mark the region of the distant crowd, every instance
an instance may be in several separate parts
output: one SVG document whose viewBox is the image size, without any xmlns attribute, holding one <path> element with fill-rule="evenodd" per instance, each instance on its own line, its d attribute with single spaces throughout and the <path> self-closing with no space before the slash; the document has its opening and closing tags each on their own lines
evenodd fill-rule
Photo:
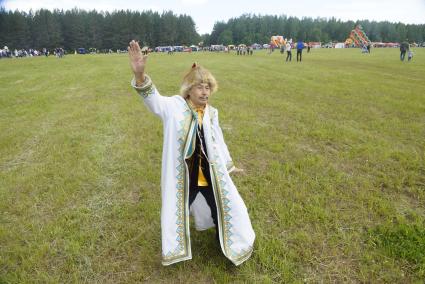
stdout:
<svg viewBox="0 0 425 284">
<path fill-rule="evenodd" d="M 44 48 L 40 51 L 41 50 L 31 49 L 17 49 L 11 50 L 6 46 L 4 46 L 0 51 L 0 58 L 10 58 L 14 57 L 19 58 L 25 57 L 46 56 L 46 57 L 50 55 L 50 51 L 48 49 Z M 53 53 L 56 57 L 61 58 L 65 55 L 65 50 L 62 48 L 54 48 Z"/>
<path fill-rule="evenodd" d="M 14 51 L 8 49 L 7 46 L 0 50 L 0 56 L 1 58 L 8 57 L 29 57 L 42 55 L 41 52 L 34 49 L 30 49 L 26 50 L 27 49 L 22 49 L 16 50 L 18 49 L 12 50 Z"/>
<path fill-rule="evenodd" d="M 249 46 L 239 46 L 235 48 L 236 50 L 237 55 L 253 55 L 253 48 Z"/>
<path fill-rule="evenodd" d="M 253 50 L 268 50 L 269 54 L 273 53 L 275 49 L 280 50 L 280 54 L 286 54 L 286 61 L 292 61 L 292 50 L 297 50 L 297 61 L 302 61 L 302 50 L 306 48 L 308 54 L 312 48 L 341 48 L 352 47 L 341 43 L 329 43 L 324 45 L 319 42 L 304 42 L 300 40 L 296 42 L 291 39 L 285 39 L 284 43 L 279 45 L 267 44 L 259 44 L 247 45 L 243 44 L 235 45 L 223 45 L 197 46 L 193 45 L 189 47 L 183 46 L 158 46 L 153 49 L 146 46 L 142 48 L 143 55 L 153 52 L 166 52 L 171 55 L 177 52 L 197 52 L 201 51 L 233 53 L 237 55 L 253 55 Z M 5 45 L 0 51 L 0 58 L 17 58 L 43 56 L 49 57 L 52 54 L 58 58 L 64 57 L 67 53 L 63 48 L 59 47 L 52 50 L 45 48 L 40 50 L 34 49 L 15 49 L 11 50 Z M 406 54 L 409 61 L 413 58 L 413 53 L 408 47 L 425 47 L 425 43 L 421 44 L 410 44 L 406 41 L 401 43 L 391 43 L 383 44 L 370 42 L 360 47 L 362 53 L 371 53 L 371 47 L 400 47 L 400 58 L 403 62 Z M 99 53 L 108 54 L 115 53 L 111 49 L 79 48 L 70 53 L 77 54 L 97 54 Z M 116 53 L 127 53 L 126 49 L 121 50 L 117 48 Z"/>
</svg>

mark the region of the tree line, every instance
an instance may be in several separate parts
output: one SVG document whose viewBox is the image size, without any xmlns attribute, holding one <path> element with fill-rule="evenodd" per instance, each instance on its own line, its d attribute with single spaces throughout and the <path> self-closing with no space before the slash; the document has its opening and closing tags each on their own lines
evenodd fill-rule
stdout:
<svg viewBox="0 0 425 284">
<path fill-rule="evenodd" d="M 10 49 L 33 48 L 37 49 L 62 47 L 67 50 L 74 50 L 80 47 L 103 49 L 125 49 L 132 38 L 138 40 L 143 44 L 151 47 L 169 45 L 191 45 L 203 41 L 204 45 L 219 44 L 238 44 L 269 43 L 271 35 L 280 35 L 298 40 L 323 42 L 336 41 L 344 41 L 356 24 L 361 24 L 370 41 L 397 42 L 407 41 L 420 43 L 425 41 L 425 25 L 416 25 L 399 23 L 368 21 L 342 21 L 335 18 L 302 18 L 270 15 L 260 16 L 248 14 L 222 22 L 216 22 L 211 33 L 200 36 L 197 32 L 195 23 L 189 15 L 176 15 L 171 10 L 160 13 L 151 11 L 142 12 L 125 10 L 110 12 L 87 11 L 76 8 L 68 11 L 40 9 L 34 12 L 8 11 L 1 7 L 0 12 L 0 45 L 7 45 Z"/>
<path fill-rule="evenodd" d="M 411 42 L 421 43 L 425 41 L 425 24 L 419 25 L 397 23 L 393 23 L 386 21 L 379 22 L 366 20 L 358 21 L 342 21 L 335 18 L 317 18 L 315 19 L 307 17 L 300 19 L 296 17 L 288 17 L 284 15 L 278 16 L 261 16 L 246 14 L 239 17 L 230 19 L 226 22 L 218 22 L 214 25 L 212 33 L 203 35 L 204 41 L 208 44 L 239 44 L 268 43 L 272 35 L 280 35 L 298 40 L 320 42 L 328 42 L 333 41 L 344 42 L 348 37 L 350 32 L 358 23 L 362 26 L 364 31 L 371 41 L 376 42 L 401 42 L 407 40 Z"/>
<path fill-rule="evenodd" d="M 198 44 L 200 37 L 196 30 L 195 23 L 189 15 L 176 15 L 171 10 L 161 13 L 150 11 L 141 12 L 125 10 L 110 12 L 87 11 L 76 8 L 68 11 L 40 9 L 34 12 L 6 11 L 3 7 L 0 11 L 0 39 L 1 49 L 5 45 L 11 49 L 32 48 L 38 49 L 45 48 L 52 49 L 58 47 L 62 47 L 67 50 L 74 50 L 81 47 L 103 49 L 125 49 L 131 39 L 140 40 L 141 44 L 150 46 L 192 44 Z"/>
</svg>

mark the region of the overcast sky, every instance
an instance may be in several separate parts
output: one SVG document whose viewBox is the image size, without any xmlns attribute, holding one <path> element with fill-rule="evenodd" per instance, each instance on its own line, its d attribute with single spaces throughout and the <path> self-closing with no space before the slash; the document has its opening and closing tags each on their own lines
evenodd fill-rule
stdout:
<svg viewBox="0 0 425 284">
<path fill-rule="evenodd" d="M 124 0 L 10 0 L 0 0 L 1 5 L 8 10 L 17 10 L 26 11 L 44 8 L 52 10 L 56 8 L 67 10 L 76 7 L 87 10 L 112 11 L 116 9 L 145 10 L 152 10 L 161 12 L 165 10 L 171 10 L 177 14 L 186 14 L 192 16 L 196 24 L 199 33 L 211 33 L 215 21 L 226 21 L 231 18 L 237 17 L 245 13 L 265 15 L 280 15 L 295 16 L 299 18 L 306 17 L 335 17 L 342 20 L 360 20 L 364 19 L 419 24 L 425 24 L 425 0 L 353 0 L 349 1 L 341 0 L 291 0 L 241 1 L 219 0 L 158 0 L 152 1 L 140 0 L 134 1 Z"/>
</svg>

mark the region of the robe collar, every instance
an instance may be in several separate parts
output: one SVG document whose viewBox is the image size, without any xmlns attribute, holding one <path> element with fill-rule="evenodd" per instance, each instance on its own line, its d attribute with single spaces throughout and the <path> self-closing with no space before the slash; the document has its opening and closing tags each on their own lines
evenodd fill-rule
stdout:
<svg viewBox="0 0 425 284">
<path fill-rule="evenodd" d="M 202 107 L 198 107 L 194 106 L 194 105 L 191 101 L 190 99 L 185 99 L 190 108 L 194 111 L 197 112 L 201 111 L 204 112 L 208 104 L 206 104 L 206 105 Z"/>
<path fill-rule="evenodd" d="M 207 109 L 208 105 L 208 104 L 202 107 L 195 107 L 193 103 L 189 100 L 191 99 L 186 99 L 187 104 L 191 110 L 194 117 L 196 117 L 197 121 L 201 128 L 202 127 L 204 118 L 205 118 L 205 113 Z"/>
</svg>

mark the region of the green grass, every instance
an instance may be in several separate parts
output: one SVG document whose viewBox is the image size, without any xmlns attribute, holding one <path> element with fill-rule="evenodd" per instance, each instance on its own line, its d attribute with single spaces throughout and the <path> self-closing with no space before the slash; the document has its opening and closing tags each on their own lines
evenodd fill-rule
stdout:
<svg viewBox="0 0 425 284">
<path fill-rule="evenodd" d="M 340 50 L 323 49 L 305 53 L 303 63 L 286 63 L 279 53 L 256 52 L 252 57 L 229 54 L 152 54 L 149 59 L 148 72 L 163 95 L 176 95 L 183 76 L 194 61 L 210 69 L 219 81 L 219 89 L 210 102 L 220 110 L 220 120 L 228 146 L 236 165 L 245 169 L 245 174 L 233 178 L 248 208 L 257 237 L 252 258 L 239 267 L 234 267 L 221 253 L 215 243 L 213 231 L 199 232 L 192 230 L 192 260 L 167 267 L 161 266 L 160 221 L 160 176 L 162 141 L 162 122 L 147 110 L 129 84 L 131 73 L 126 55 L 70 55 L 61 60 L 51 57 L 0 60 L 0 283 L 126 283 L 255 282 L 259 283 L 300 282 L 376 282 L 398 283 L 419 282 L 425 278 L 423 246 L 425 213 L 425 49 L 416 49 L 413 62 L 399 62 L 397 49 L 373 49 L 370 55 L 361 54 L 358 49 Z"/>
<path fill-rule="evenodd" d="M 419 274 L 425 276 L 425 227 L 418 225 L 410 225 L 389 223 L 391 224 L 379 226 L 370 231 L 370 239 L 374 245 L 384 250 L 387 255 L 405 260 L 411 263 L 415 264 L 414 269 L 419 270 Z"/>
</svg>

